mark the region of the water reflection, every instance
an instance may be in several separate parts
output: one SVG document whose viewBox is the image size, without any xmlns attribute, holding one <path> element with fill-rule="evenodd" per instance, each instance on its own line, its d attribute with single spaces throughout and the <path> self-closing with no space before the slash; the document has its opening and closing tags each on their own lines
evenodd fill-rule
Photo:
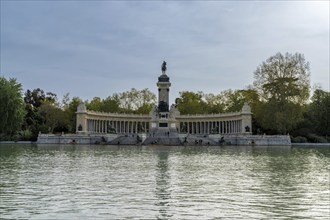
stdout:
<svg viewBox="0 0 330 220">
<path fill-rule="evenodd" d="M 159 150 L 155 152 L 157 155 L 157 166 L 156 171 L 157 169 L 156 176 L 156 192 L 157 200 L 155 204 L 159 209 L 159 214 L 156 219 L 167 219 L 173 216 L 169 214 L 170 202 L 171 196 L 170 181 L 171 183 L 170 177 L 168 159 L 169 155 L 169 151 L 165 151 Z"/>
<path fill-rule="evenodd" d="M 0 145 L 0 218 L 5 219 L 199 219 L 296 219 L 328 219 L 330 212 L 330 181 L 330 156 L 329 149 L 310 149 L 226 146 L 222 147 L 202 147 L 198 146 L 182 147 L 113 146 L 63 145 Z"/>
</svg>

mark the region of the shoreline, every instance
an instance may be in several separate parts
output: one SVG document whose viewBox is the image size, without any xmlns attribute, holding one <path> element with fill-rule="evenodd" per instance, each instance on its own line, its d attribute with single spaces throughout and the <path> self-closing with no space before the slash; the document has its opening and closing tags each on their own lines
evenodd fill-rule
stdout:
<svg viewBox="0 0 330 220">
<path fill-rule="evenodd" d="M 330 147 L 330 143 L 291 143 L 291 146 L 294 147 L 303 147 L 301 148 L 308 147 Z"/>
<path fill-rule="evenodd" d="M 41 143 L 30 141 L 0 141 L 0 145 L 13 144 L 19 144 L 17 145 L 24 144 L 37 144 L 56 145 L 94 145 L 92 144 L 74 144 L 66 143 L 68 144 L 58 143 Z M 330 143 L 291 143 L 291 147 L 299 148 L 318 147 L 329 147 L 330 149 Z M 95 144 L 98 145 L 114 145 L 112 144 Z M 236 145 L 225 145 L 228 146 L 238 146 Z M 155 146 L 156 148 L 156 144 L 151 146 Z M 131 146 L 133 145 L 129 145 L 127 146 Z M 192 145 L 190 146 L 194 146 L 196 145 Z M 149 145 L 144 145 L 147 146 Z M 141 146 L 140 144 L 139 146 Z M 242 146 L 244 146 L 243 144 Z M 246 144 L 245 146 L 247 146 Z M 259 146 L 261 146 L 260 144 Z M 265 147 L 267 147 L 266 145 Z"/>
</svg>

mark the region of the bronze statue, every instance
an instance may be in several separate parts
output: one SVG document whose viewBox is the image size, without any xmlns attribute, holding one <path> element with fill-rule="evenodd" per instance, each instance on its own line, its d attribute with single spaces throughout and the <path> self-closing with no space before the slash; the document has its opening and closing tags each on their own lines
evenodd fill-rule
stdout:
<svg viewBox="0 0 330 220">
<path fill-rule="evenodd" d="M 166 70 L 167 70 L 166 63 L 167 62 L 163 61 L 161 69 L 163 74 L 165 74 Z"/>
</svg>

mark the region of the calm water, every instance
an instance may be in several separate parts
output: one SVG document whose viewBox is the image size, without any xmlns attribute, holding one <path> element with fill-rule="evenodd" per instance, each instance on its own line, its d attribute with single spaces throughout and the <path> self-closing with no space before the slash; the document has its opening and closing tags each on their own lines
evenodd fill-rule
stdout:
<svg viewBox="0 0 330 220">
<path fill-rule="evenodd" d="M 77 146 L 0 145 L 0 219 L 221 219 L 231 218 L 242 219 L 330 219 L 330 148 L 315 149 L 311 148 L 261 147 L 189 147 Z"/>
</svg>

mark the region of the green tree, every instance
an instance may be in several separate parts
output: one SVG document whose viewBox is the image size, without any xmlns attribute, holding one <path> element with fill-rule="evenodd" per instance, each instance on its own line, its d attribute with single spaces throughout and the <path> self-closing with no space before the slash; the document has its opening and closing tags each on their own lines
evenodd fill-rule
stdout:
<svg viewBox="0 0 330 220">
<path fill-rule="evenodd" d="M 26 90 L 24 98 L 25 104 L 25 108 L 27 113 L 24 119 L 23 129 L 26 129 L 32 132 L 31 139 L 33 141 L 37 140 L 39 132 L 46 133 L 55 131 L 56 132 L 67 131 L 69 122 L 63 115 L 63 111 L 60 106 L 61 106 L 57 99 L 57 94 L 50 92 L 45 93 L 42 89 L 38 88 L 31 90 Z M 65 105 L 64 102 L 66 102 L 65 98 L 68 94 L 63 98 L 63 109 Z M 56 123 L 53 124 L 50 122 L 56 120 Z"/>
<path fill-rule="evenodd" d="M 35 108 L 39 108 L 42 104 L 42 103 L 46 101 L 51 104 L 59 106 L 59 104 L 57 101 L 57 96 L 55 93 L 49 92 L 45 93 L 42 89 L 38 88 L 33 90 L 32 91 L 28 89 L 25 94 L 24 98 L 24 102 L 27 104 L 31 105 Z"/>
<path fill-rule="evenodd" d="M 103 100 L 102 99 L 101 111 L 106 112 L 119 112 L 120 110 L 120 106 L 119 108 L 120 103 L 119 99 L 117 95 L 112 95 L 114 96 L 109 96 Z"/>
<path fill-rule="evenodd" d="M 176 99 L 176 103 L 179 111 L 180 111 L 181 114 L 202 114 L 206 112 L 207 110 L 207 105 L 205 101 L 203 99 L 204 94 L 201 92 L 194 93 L 196 92 L 182 91 L 184 92 L 180 92 L 180 97 Z"/>
<path fill-rule="evenodd" d="M 327 92 L 320 89 L 316 89 L 311 99 L 313 101 L 312 102 L 309 107 L 309 115 L 311 116 L 312 126 L 313 124 L 313 129 L 318 135 L 325 136 L 329 136 L 330 134 L 330 92 Z"/>
<path fill-rule="evenodd" d="M 78 97 L 74 97 L 70 100 L 72 101 L 68 101 L 71 99 L 66 99 L 67 104 L 65 105 L 64 106 L 64 114 L 65 116 L 67 129 L 69 133 L 75 133 L 76 131 L 76 114 L 77 108 L 79 104 L 82 100 Z"/>
<path fill-rule="evenodd" d="M 40 130 L 42 133 L 46 133 L 63 132 L 67 131 L 67 124 L 68 124 L 63 111 L 59 108 L 50 102 L 44 101 L 38 109 L 38 114 L 43 118 L 42 122 L 40 126 Z"/>
<path fill-rule="evenodd" d="M 116 93 L 115 95 L 107 97 L 107 98 L 102 100 L 102 99 L 98 97 L 94 97 L 91 101 L 86 103 L 87 110 L 88 109 L 93 111 L 104 112 L 118 112 L 120 111 L 119 104 L 120 102 Z"/>
<path fill-rule="evenodd" d="M 24 119 L 25 112 L 23 99 L 22 94 L 22 85 L 15 80 L 17 79 L 10 78 L 8 81 L 5 77 L 0 77 L 0 134 L 5 135 L 11 136 L 21 129 L 22 124 Z"/>
<path fill-rule="evenodd" d="M 214 93 L 210 93 L 208 94 L 204 94 L 203 97 L 206 103 L 207 109 L 206 107 L 207 111 L 208 112 L 204 112 L 207 113 L 212 114 L 216 114 L 225 112 L 226 107 L 224 101 L 224 97 L 221 93 L 217 95 L 213 94 Z"/>
<path fill-rule="evenodd" d="M 148 113 L 156 102 L 156 95 L 149 90 L 147 88 L 142 90 L 138 90 L 134 88 L 133 87 L 130 91 L 122 92 L 124 93 L 115 94 L 118 98 L 120 105 L 121 111 L 125 113 Z"/>
<path fill-rule="evenodd" d="M 87 110 L 88 109 L 93 111 L 97 111 L 101 112 L 102 110 L 102 101 L 100 97 L 94 97 L 91 101 L 86 103 Z"/>
<path fill-rule="evenodd" d="M 288 53 L 284 55 L 277 53 L 276 55 L 272 56 L 260 65 L 254 73 L 255 80 L 254 82 L 254 86 L 260 97 L 262 102 L 258 113 L 257 118 L 264 129 L 276 133 L 284 134 L 291 131 L 303 118 L 303 114 L 304 106 L 307 102 L 309 97 L 310 81 L 310 74 L 309 63 L 305 61 L 304 55 L 297 53 L 292 55 Z"/>
</svg>

